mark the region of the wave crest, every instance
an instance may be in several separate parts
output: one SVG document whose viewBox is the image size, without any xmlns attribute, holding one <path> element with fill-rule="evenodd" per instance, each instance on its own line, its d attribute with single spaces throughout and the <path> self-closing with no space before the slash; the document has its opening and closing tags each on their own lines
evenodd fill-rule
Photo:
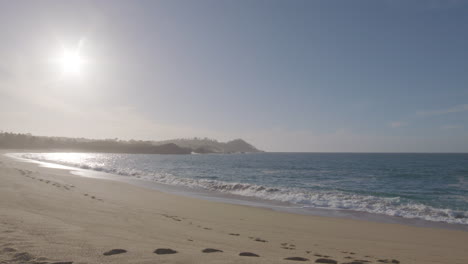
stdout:
<svg viewBox="0 0 468 264">
<path fill-rule="evenodd" d="M 393 216 L 456 224 L 468 224 L 468 212 L 448 209 L 438 208 L 407 200 L 400 197 L 382 197 L 369 195 L 355 194 L 338 191 L 308 191 L 303 189 L 293 188 L 283 188 L 236 182 L 228 182 L 210 179 L 202 179 L 184 178 L 178 177 L 169 173 L 159 172 L 146 172 L 131 168 L 123 168 L 107 167 L 100 163 L 84 163 L 81 161 L 60 161 L 48 159 L 44 155 L 32 153 L 23 154 L 16 154 L 22 158 L 46 162 L 50 162 L 68 166 L 131 177 L 136 177 L 140 179 L 152 181 L 165 184 L 183 186 L 191 188 L 202 188 L 207 190 L 269 200 L 289 203 L 307 208 L 315 208 L 341 210 L 348 210 Z"/>
</svg>

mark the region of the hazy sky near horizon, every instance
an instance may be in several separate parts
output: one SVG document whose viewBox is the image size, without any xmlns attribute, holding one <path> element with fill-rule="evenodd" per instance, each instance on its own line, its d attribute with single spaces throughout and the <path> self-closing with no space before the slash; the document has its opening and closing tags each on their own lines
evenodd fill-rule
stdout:
<svg viewBox="0 0 468 264">
<path fill-rule="evenodd" d="M 468 152 L 468 1 L 431 0 L 423 1 L 273 1 L 24 1 L 0 1 L 0 130 L 45 135 L 99 138 L 148 139 L 158 140 L 183 137 L 209 137 L 225 140 L 241 137 L 261 149 L 274 151 Z M 61 56 L 63 49 L 74 50 L 79 46 L 82 62 L 80 73 L 63 73 L 63 67 L 53 59 Z"/>
</svg>

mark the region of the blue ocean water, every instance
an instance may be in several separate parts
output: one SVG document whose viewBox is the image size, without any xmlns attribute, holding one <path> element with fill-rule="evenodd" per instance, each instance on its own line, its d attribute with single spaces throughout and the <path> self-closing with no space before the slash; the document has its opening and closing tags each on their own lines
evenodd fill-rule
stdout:
<svg viewBox="0 0 468 264">
<path fill-rule="evenodd" d="M 207 155 L 160 155 L 81 153 L 22 153 L 17 155 L 24 158 L 116 174 L 137 179 L 192 188 L 201 188 L 212 191 L 287 203 L 305 208 L 320 208 L 338 210 L 346 210 L 448 223 L 454 223 L 468 225 L 468 154 L 415 154 L 297 153 L 221 154 Z"/>
</svg>

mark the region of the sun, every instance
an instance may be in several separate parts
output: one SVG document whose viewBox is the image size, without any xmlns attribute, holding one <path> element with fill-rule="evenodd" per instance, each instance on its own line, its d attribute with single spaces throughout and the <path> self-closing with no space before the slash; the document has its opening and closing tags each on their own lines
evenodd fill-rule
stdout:
<svg viewBox="0 0 468 264">
<path fill-rule="evenodd" d="M 76 51 L 64 50 L 62 55 L 59 59 L 59 62 L 61 66 L 64 73 L 74 74 L 78 74 L 82 71 L 83 63 L 84 65 L 84 60 L 77 50 Z"/>
<path fill-rule="evenodd" d="M 88 58 L 83 55 L 84 50 L 84 46 L 85 38 L 81 38 L 76 45 L 64 45 L 64 43 L 59 43 L 61 44 L 58 51 L 55 56 L 50 59 L 50 62 L 54 64 L 58 70 L 62 73 L 62 77 L 71 76 L 75 75 L 76 76 L 80 75 L 85 69 L 89 63 Z"/>
</svg>

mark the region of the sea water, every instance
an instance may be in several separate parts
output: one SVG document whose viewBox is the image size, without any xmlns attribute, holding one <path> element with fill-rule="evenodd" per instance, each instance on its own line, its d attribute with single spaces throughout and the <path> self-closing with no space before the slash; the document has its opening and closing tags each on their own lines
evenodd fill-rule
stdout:
<svg viewBox="0 0 468 264">
<path fill-rule="evenodd" d="M 275 153 L 184 155 L 109 154 L 97 153 L 18 153 L 17 157 L 109 173 L 139 180 L 143 184 L 153 182 L 183 187 L 189 189 L 203 189 L 214 195 L 222 193 L 241 198 L 254 198 L 259 201 L 280 202 L 292 208 L 342 210 L 350 212 L 361 212 L 373 214 L 454 224 L 468 225 L 468 154 L 407 154 L 357 153 Z"/>
</svg>

